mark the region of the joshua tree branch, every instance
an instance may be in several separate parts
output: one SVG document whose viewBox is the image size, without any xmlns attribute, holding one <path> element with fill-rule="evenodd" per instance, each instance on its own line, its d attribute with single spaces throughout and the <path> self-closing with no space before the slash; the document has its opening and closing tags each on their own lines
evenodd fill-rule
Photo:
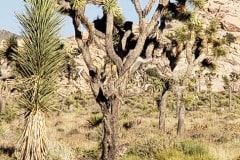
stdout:
<svg viewBox="0 0 240 160">
<path fill-rule="evenodd" d="M 139 56 L 131 67 L 130 70 L 130 74 L 132 74 L 137 71 L 142 64 L 144 64 L 151 63 L 153 59 L 152 58 L 152 57 L 147 58 L 145 59 L 140 57 Z"/>
<path fill-rule="evenodd" d="M 131 34 L 132 32 L 133 31 L 129 30 L 125 32 L 123 37 L 121 41 L 122 46 L 122 50 L 125 50 L 126 49 L 126 45 L 127 39 Z"/>
<path fill-rule="evenodd" d="M 138 14 L 140 22 L 142 21 L 143 16 L 143 12 L 141 8 L 141 6 L 139 0 L 131 0 L 134 5 L 135 9 Z"/>
<path fill-rule="evenodd" d="M 140 34 L 138 39 L 137 42 L 136 46 L 134 50 L 130 50 L 129 54 L 125 57 L 124 61 L 124 65 L 123 72 L 126 72 L 133 64 L 140 55 L 143 48 L 143 44 L 144 44 L 146 40 L 149 35 L 154 29 L 157 23 L 157 20 L 160 16 L 161 12 L 163 8 L 162 8 L 160 4 L 155 11 L 155 12 L 149 24 L 148 23 L 148 27 L 144 28 L 143 29 L 142 33 Z"/>
<path fill-rule="evenodd" d="M 143 17 L 146 17 L 152 9 L 154 5 L 156 2 L 156 0 L 149 0 L 148 4 L 146 6 L 143 11 Z"/>
<path fill-rule="evenodd" d="M 113 38 L 112 40 L 113 34 L 113 15 L 109 13 L 107 15 L 106 32 L 106 49 L 107 53 L 110 58 L 116 65 L 119 73 L 122 71 L 122 64 L 123 66 L 121 58 L 117 55 L 113 47 Z"/>
</svg>

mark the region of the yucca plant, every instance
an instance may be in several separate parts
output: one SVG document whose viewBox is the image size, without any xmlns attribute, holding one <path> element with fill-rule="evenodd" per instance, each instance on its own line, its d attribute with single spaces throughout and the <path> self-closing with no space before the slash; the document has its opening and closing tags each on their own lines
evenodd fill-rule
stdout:
<svg viewBox="0 0 240 160">
<path fill-rule="evenodd" d="M 63 55 L 59 49 L 61 44 L 58 33 L 61 27 L 62 18 L 57 14 L 54 0 L 30 0 L 25 5 L 25 13 L 16 16 L 18 19 L 22 27 L 23 47 L 19 48 L 17 54 L 13 56 L 13 57 L 16 62 L 16 70 L 20 85 L 16 85 L 21 93 L 22 93 L 19 99 L 19 105 L 27 110 L 26 115 L 26 121 L 23 133 L 18 142 L 18 151 L 17 157 L 21 160 L 47 160 L 47 154 L 46 131 L 45 125 L 44 112 L 56 104 L 54 101 L 54 94 L 57 88 L 56 83 L 56 79 L 58 78 L 58 74 L 62 69 Z"/>
<path fill-rule="evenodd" d="M 8 60 L 11 60 L 11 55 L 15 53 L 14 48 L 17 48 L 18 46 L 17 41 L 17 37 L 14 35 L 11 36 L 6 39 L 6 46 L 2 49 L 0 51 L 0 59 L 4 58 Z"/>
</svg>

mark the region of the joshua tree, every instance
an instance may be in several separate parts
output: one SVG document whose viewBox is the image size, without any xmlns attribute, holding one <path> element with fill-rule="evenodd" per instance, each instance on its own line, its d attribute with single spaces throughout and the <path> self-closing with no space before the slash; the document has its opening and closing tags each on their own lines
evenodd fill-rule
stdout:
<svg viewBox="0 0 240 160">
<path fill-rule="evenodd" d="M 149 1 L 147 5 L 142 10 L 139 0 L 132 0 L 132 2 L 139 18 L 139 34 L 135 35 L 133 32 L 133 22 L 124 22 L 122 25 L 123 20 L 120 7 L 117 0 L 103 0 L 99 1 L 89 0 L 58 0 L 58 4 L 61 6 L 61 12 L 70 16 L 72 20 L 75 31 L 75 38 L 81 52 L 89 72 L 82 72 L 82 75 L 90 84 L 92 92 L 103 113 L 103 129 L 104 131 L 102 143 L 102 152 L 101 159 L 106 160 L 112 160 L 116 158 L 118 130 L 118 116 L 124 96 L 126 96 L 125 92 L 127 82 L 132 73 L 137 70 L 141 63 L 150 62 L 152 58 L 152 54 L 154 49 L 154 45 L 151 38 L 155 38 L 154 33 L 159 31 L 159 25 L 157 22 L 164 9 L 164 5 L 159 3 L 155 0 Z M 113 63 L 115 67 L 115 72 L 107 72 L 106 64 L 100 67 L 93 63 L 93 54 L 90 49 L 94 44 L 102 50 L 106 52 L 106 54 Z M 102 7 L 103 11 L 103 17 L 93 22 L 89 21 L 88 17 L 84 13 L 85 8 L 88 3 L 91 3 Z M 88 32 L 88 36 L 86 40 L 83 39 L 83 32 L 80 28 L 81 23 L 86 28 L 86 32 Z M 155 11 L 153 15 L 148 21 L 146 17 L 154 7 Z"/>
<path fill-rule="evenodd" d="M 226 89 L 227 88 L 228 88 L 229 94 L 229 102 L 228 100 L 229 104 L 229 110 L 231 110 L 232 106 L 232 91 L 236 90 L 235 89 L 235 83 L 239 80 L 240 76 L 240 74 L 234 73 L 236 72 L 231 72 L 229 76 L 224 76 L 222 77 L 224 81 Z"/>
<path fill-rule="evenodd" d="M 180 124 L 184 119 L 180 117 L 184 115 L 185 108 L 183 102 L 183 94 L 186 89 L 188 82 L 194 75 L 194 71 L 198 68 L 202 66 L 213 69 L 215 69 L 214 61 L 220 56 L 225 55 L 227 52 L 223 48 L 224 41 L 221 37 L 217 37 L 217 33 L 219 25 L 218 21 L 212 21 L 208 24 L 204 25 L 201 19 L 202 19 L 201 15 L 196 12 L 188 11 L 186 3 L 187 1 L 183 1 L 178 0 L 173 3 L 169 2 L 167 6 L 169 6 L 168 12 L 165 12 L 165 19 L 169 20 L 173 19 L 177 19 L 178 21 L 183 22 L 182 25 L 171 32 L 162 37 L 162 47 L 159 52 L 160 52 L 160 57 L 155 63 L 161 76 L 166 82 L 171 81 L 173 85 L 170 87 L 176 95 L 177 102 L 178 120 L 179 118 L 178 132 L 182 134 L 183 132 L 184 125 Z M 200 1 L 188 1 L 189 2 L 194 4 L 196 10 L 202 9 L 204 5 L 204 1 L 198 0 Z M 185 56 L 186 64 L 188 64 L 184 67 L 178 67 L 182 65 L 179 60 L 179 59 Z M 182 75 L 182 80 L 179 79 L 179 73 L 183 74 Z M 163 118 L 160 115 L 160 123 Z M 171 9 L 175 7 L 175 11 Z M 164 107 L 159 107 L 164 110 Z M 162 126 L 161 124 L 158 126 Z"/>
<path fill-rule="evenodd" d="M 201 92 L 202 88 L 201 87 L 201 82 L 203 74 L 202 71 L 203 73 L 203 69 L 202 69 L 195 71 L 197 83 L 197 92 Z"/>
<path fill-rule="evenodd" d="M 18 143 L 18 159 L 23 160 L 47 160 L 47 150 L 46 133 L 44 112 L 54 105 L 54 94 L 56 90 L 56 81 L 58 77 L 59 71 L 61 71 L 62 65 L 63 55 L 59 50 L 61 44 L 59 38 L 58 34 L 62 20 L 57 12 L 56 4 L 54 0 L 29 0 L 25 5 L 25 13 L 16 16 L 17 17 L 22 27 L 23 46 L 17 49 L 17 54 L 12 56 L 16 63 L 16 70 L 19 81 L 17 83 L 18 90 L 22 93 L 18 104 L 26 110 L 26 116 L 25 114 L 26 121 L 23 132 Z"/>
<path fill-rule="evenodd" d="M 12 71 L 13 67 L 12 63 L 13 64 L 11 56 L 15 53 L 14 48 L 18 47 L 17 46 L 17 38 L 14 36 L 10 36 L 10 37 L 6 39 L 6 44 L 0 51 L 0 114 L 5 114 L 6 110 L 6 99 L 8 98 L 10 91 L 9 85 L 8 84 L 8 80 L 14 78 L 13 72 Z"/>
<path fill-rule="evenodd" d="M 205 79 L 205 84 L 206 82 L 207 89 L 209 96 L 210 99 L 208 100 L 210 101 L 209 104 L 210 104 L 209 106 L 210 110 L 212 110 L 213 104 L 213 99 L 214 101 L 213 96 L 212 88 L 213 82 L 213 81 L 217 76 L 217 74 L 213 72 L 209 72 L 204 75 Z"/>
</svg>

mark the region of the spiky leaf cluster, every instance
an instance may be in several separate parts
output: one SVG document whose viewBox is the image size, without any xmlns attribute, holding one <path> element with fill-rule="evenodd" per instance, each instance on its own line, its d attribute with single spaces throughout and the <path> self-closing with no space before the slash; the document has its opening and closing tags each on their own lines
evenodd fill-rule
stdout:
<svg viewBox="0 0 240 160">
<path fill-rule="evenodd" d="M 229 87 L 231 85 L 230 80 L 228 77 L 229 76 L 224 75 L 222 78 L 224 82 L 225 85 Z"/>
<path fill-rule="evenodd" d="M 239 74 L 235 72 L 231 72 L 230 75 L 230 80 L 233 82 L 237 82 L 240 78 L 240 74 Z"/>
<path fill-rule="evenodd" d="M 110 13 L 114 15 L 114 17 L 123 17 L 122 14 L 122 10 L 119 5 L 117 0 L 104 0 L 103 5 L 104 10 L 108 13 Z"/>
<path fill-rule="evenodd" d="M 187 20 L 186 24 L 189 30 L 197 32 L 200 32 L 201 31 L 203 27 L 202 28 L 202 23 L 196 15 L 197 14 L 192 13 L 189 19 L 190 20 Z"/>
<path fill-rule="evenodd" d="M 212 42 L 212 41 L 215 36 L 216 35 L 219 23 L 219 20 L 215 19 L 211 20 L 209 25 L 206 29 L 205 31 L 207 38 L 208 36 L 208 41 L 211 42 Z"/>
<path fill-rule="evenodd" d="M 196 106 L 196 104 L 198 101 L 198 97 L 195 93 L 191 92 L 186 92 L 183 97 L 183 101 L 185 105 L 189 108 L 189 107 L 193 107 L 195 104 Z"/>
<path fill-rule="evenodd" d="M 26 4 L 25 9 L 25 13 L 16 16 L 18 19 L 22 27 L 22 32 L 23 40 L 24 44 L 22 48 L 18 50 L 18 54 L 14 56 L 17 65 L 16 70 L 22 84 L 18 86 L 20 91 L 22 91 L 22 96 L 19 103 L 23 107 L 30 109 L 42 109 L 47 108 L 52 105 L 54 92 L 56 91 L 56 79 L 58 78 L 58 74 L 62 67 L 63 54 L 59 51 L 61 44 L 58 34 L 60 29 L 60 25 L 62 20 L 55 10 L 55 0 L 32 0 L 31 3 Z"/>
<path fill-rule="evenodd" d="M 207 1 L 208 0 L 189 0 L 190 3 L 196 7 L 200 9 L 203 9 Z"/>
<path fill-rule="evenodd" d="M 85 7 L 87 3 L 87 1 L 85 0 L 70 0 L 70 2 L 73 6 L 74 9 L 80 9 Z"/>
<path fill-rule="evenodd" d="M 187 40 L 188 42 L 189 36 L 188 31 L 186 26 L 182 26 L 182 27 L 177 28 L 174 33 L 175 33 L 175 40 L 176 40 L 178 44 L 185 44 L 186 42 Z"/>
<path fill-rule="evenodd" d="M 227 55 L 227 51 L 223 48 L 225 47 L 219 46 L 221 47 L 212 48 L 212 50 L 214 57 L 218 58 L 222 56 L 226 56 Z"/>
<path fill-rule="evenodd" d="M 0 51 L 0 59 L 7 58 L 5 59 L 11 60 L 12 55 L 15 53 L 15 49 L 16 49 L 18 45 L 17 42 L 17 37 L 14 35 L 11 36 L 6 39 L 6 46 L 2 49 Z"/>
<path fill-rule="evenodd" d="M 225 40 L 228 45 L 235 42 L 236 41 L 236 37 L 232 34 L 231 33 L 227 33 L 224 37 Z"/>
</svg>

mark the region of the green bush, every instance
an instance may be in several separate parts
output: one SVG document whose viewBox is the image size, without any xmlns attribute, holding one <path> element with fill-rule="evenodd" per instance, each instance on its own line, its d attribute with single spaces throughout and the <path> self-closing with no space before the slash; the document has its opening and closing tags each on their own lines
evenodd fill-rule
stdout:
<svg viewBox="0 0 240 160">
<path fill-rule="evenodd" d="M 134 155 L 130 155 L 132 154 L 128 155 L 127 155 L 120 158 L 119 160 L 147 160 L 147 158 L 141 157 Z"/>
<path fill-rule="evenodd" d="M 129 155 L 133 155 L 141 157 L 145 157 L 149 159 L 154 158 L 155 158 L 155 154 L 159 152 L 159 151 L 163 149 L 162 141 L 160 137 L 158 138 L 159 137 L 155 138 L 148 139 L 143 142 L 136 142 L 136 144 L 131 148 L 130 148 L 128 153 Z"/>
<path fill-rule="evenodd" d="M 0 122 L 2 120 L 8 122 L 10 122 L 16 118 L 18 114 L 18 108 L 15 106 L 10 106 L 12 107 L 8 106 L 10 107 L 6 107 L 6 113 L 2 115 L 0 115 Z"/>
<path fill-rule="evenodd" d="M 208 154 L 207 150 L 203 144 L 196 142 L 192 140 L 188 140 L 181 142 L 181 149 L 185 155 L 203 155 Z"/>
<path fill-rule="evenodd" d="M 93 148 L 95 149 L 89 149 L 85 150 L 87 149 L 82 149 L 79 147 L 75 149 L 74 149 L 76 157 L 78 158 L 76 159 L 93 160 L 98 159 L 100 154 L 99 150 L 96 148 L 97 149 Z"/>
<path fill-rule="evenodd" d="M 183 159 L 185 155 L 181 152 L 175 149 L 172 149 L 168 151 L 161 151 L 157 153 L 155 157 L 156 159 L 157 160 L 179 160 Z"/>
<path fill-rule="evenodd" d="M 196 154 L 198 155 L 187 155 L 180 151 L 176 149 L 170 149 L 172 150 L 164 151 L 160 151 L 160 152 L 156 154 L 155 159 L 158 160 L 215 160 L 215 159 L 207 154 L 202 155 Z"/>
<path fill-rule="evenodd" d="M 89 128 L 90 127 L 96 127 L 100 125 L 101 124 L 103 119 L 103 115 L 99 113 L 97 114 L 92 115 L 88 120 L 87 120 Z"/>
</svg>

